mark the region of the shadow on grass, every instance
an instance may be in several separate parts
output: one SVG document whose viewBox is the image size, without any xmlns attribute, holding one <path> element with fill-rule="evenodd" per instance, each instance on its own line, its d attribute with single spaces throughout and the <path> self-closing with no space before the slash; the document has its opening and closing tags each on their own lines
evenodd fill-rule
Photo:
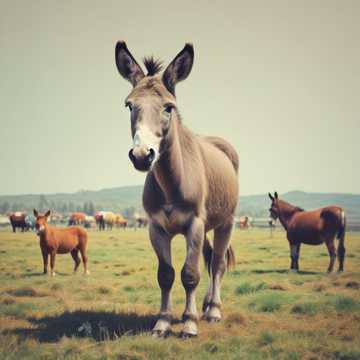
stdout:
<svg viewBox="0 0 360 360">
<path fill-rule="evenodd" d="M 87 311 L 79 310 L 72 312 L 65 312 L 60 315 L 51 317 L 47 316 L 39 319 L 31 318 L 27 319 L 35 328 L 18 328 L 7 332 L 27 339 L 32 338 L 40 342 L 58 342 L 63 336 L 70 337 L 80 337 L 91 338 L 97 341 L 112 340 L 124 335 L 131 336 L 150 331 L 155 323 L 157 316 L 148 314 L 143 315 L 139 315 L 135 313 L 121 313 L 98 311 Z"/>
<path fill-rule="evenodd" d="M 287 269 L 256 269 L 254 270 L 250 270 L 249 273 L 260 274 L 267 274 L 274 273 L 283 274 L 287 274 L 291 273 L 291 270 Z M 320 272 L 308 271 L 298 271 L 298 272 L 294 274 L 303 275 L 314 275 L 321 274 Z"/>
<path fill-rule="evenodd" d="M 25 273 L 20 276 L 22 278 L 42 277 L 45 279 L 47 278 L 51 278 L 50 274 L 45 274 L 42 272 L 32 272 L 30 273 Z M 56 272 L 56 276 L 62 276 L 60 277 L 67 276 L 74 276 L 74 274 L 72 273 L 66 273 L 55 271 Z"/>
</svg>

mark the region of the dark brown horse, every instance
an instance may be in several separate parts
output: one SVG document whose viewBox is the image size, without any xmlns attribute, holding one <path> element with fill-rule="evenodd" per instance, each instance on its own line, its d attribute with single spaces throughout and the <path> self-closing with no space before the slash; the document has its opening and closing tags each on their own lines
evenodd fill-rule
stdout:
<svg viewBox="0 0 360 360">
<path fill-rule="evenodd" d="M 15 231 L 16 233 L 16 228 L 20 228 L 22 231 L 23 232 L 29 228 L 26 222 L 26 213 L 22 212 L 13 212 L 9 217 L 10 222 L 14 233 Z"/>
<path fill-rule="evenodd" d="M 54 276 L 55 258 L 56 254 L 61 254 L 70 253 L 75 263 L 74 272 L 76 272 L 80 263 L 79 251 L 81 255 L 84 267 L 84 273 L 88 275 L 87 264 L 88 259 L 87 254 L 87 234 L 84 229 L 77 227 L 59 228 L 51 226 L 47 223 L 48 217 L 51 215 L 49 210 L 45 215 L 40 215 L 34 208 L 34 215 L 36 219 L 36 223 L 35 226 L 36 232 L 40 239 L 40 246 L 43 258 L 44 266 L 44 274 L 47 274 L 48 262 L 48 258 L 50 254 L 51 275 Z"/>
<path fill-rule="evenodd" d="M 329 253 L 330 261 L 327 272 L 332 272 L 337 252 L 339 264 L 339 272 L 344 271 L 344 265 L 345 249 L 344 245 L 346 222 L 344 210 L 340 207 L 336 206 L 330 206 L 311 211 L 304 211 L 302 208 L 294 206 L 278 198 L 277 191 L 273 197 L 269 192 L 269 196 L 272 202 L 270 210 L 270 216 L 275 220 L 278 218 L 285 229 L 287 233 L 287 237 L 290 246 L 291 264 L 291 270 L 298 271 L 299 267 L 298 261 L 300 252 L 301 243 L 312 245 L 318 245 L 325 242 Z M 335 239 L 339 239 L 337 250 L 335 248 Z"/>
<path fill-rule="evenodd" d="M 226 266 L 234 263 L 234 256 L 230 243 L 230 237 L 233 225 L 233 217 L 238 199 L 238 155 L 230 144 L 218 137 L 199 137 L 186 128 L 181 119 L 177 106 L 175 94 L 175 87 L 178 82 L 187 78 L 192 68 L 194 53 L 192 45 L 187 44 L 166 69 L 162 75 L 159 74 L 161 67 L 160 63 L 151 59 L 145 59 L 146 76 L 123 42 L 118 42 L 115 51 L 116 66 L 121 75 L 132 84 L 133 88 L 125 102 L 130 111 L 133 146 L 129 153 L 129 157 L 136 169 L 148 172 L 143 193 L 143 204 L 149 218 L 149 229 L 150 239 L 159 261 L 158 272 L 158 280 L 161 290 L 160 316 L 153 330 L 154 336 L 164 336 L 171 328 L 171 308 L 170 293 L 175 275 L 171 257 L 171 240 L 177 234 L 183 234 L 186 239 L 186 260 L 181 272 L 181 278 L 186 294 L 186 304 L 183 316 L 184 326 L 182 332 L 183 337 L 197 336 L 198 316 L 195 297 L 195 291 L 200 279 L 200 257 L 202 252 L 210 270 L 210 284 L 203 303 L 204 316 L 209 322 L 221 320 L 220 285 Z M 206 237 L 206 232 L 214 230 L 213 249 Z"/>
</svg>

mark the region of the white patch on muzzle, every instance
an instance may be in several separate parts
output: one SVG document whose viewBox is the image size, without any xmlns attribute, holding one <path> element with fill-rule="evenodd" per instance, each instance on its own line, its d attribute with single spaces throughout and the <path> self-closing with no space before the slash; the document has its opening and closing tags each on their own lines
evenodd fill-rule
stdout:
<svg viewBox="0 0 360 360">
<path fill-rule="evenodd" d="M 151 149 L 153 149 L 155 153 L 155 158 L 152 164 L 154 164 L 158 157 L 161 138 L 157 136 L 145 125 L 138 126 L 138 128 L 134 136 L 133 143 L 133 155 L 136 157 L 144 157 L 148 155 Z"/>
<path fill-rule="evenodd" d="M 41 225 L 37 231 L 36 232 L 36 233 L 38 236 L 42 234 L 40 233 L 43 233 L 45 229 L 44 225 Z"/>
</svg>

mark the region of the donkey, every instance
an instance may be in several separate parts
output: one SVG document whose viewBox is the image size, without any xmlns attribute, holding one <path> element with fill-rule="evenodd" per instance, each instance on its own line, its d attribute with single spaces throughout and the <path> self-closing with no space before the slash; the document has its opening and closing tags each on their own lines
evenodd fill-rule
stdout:
<svg viewBox="0 0 360 360">
<path fill-rule="evenodd" d="M 294 206 L 278 198 L 277 191 L 274 195 L 268 194 L 272 202 L 270 210 L 270 217 L 275 220 L 278 218 L 286 231 L 290 247 L 291 264 L 290 269 L 296 273 L 299 269 L 298 261 L 301 243 L 312 245 L 318 245 L 325 242 L 329 253 L 330 261 L 327 272 L 330 273 L 333 271 L 334 264 L 336 257 L 336 252 L 334 243 L 336 238 L 339 240 L 337 250 L 339 265 L 338 271 L 342 272 L 344 268 L 345 247 L 344 246 L 346 223 L 345 212 L 341 207 L 335 206 L 326 207 L 311 211 L 304 211 L 302 208 Z"/>
<path fill-rule="evenodd" d="M 124 103 L 130 110 L 131 127 L 133 146 L 129 152 L 130 159 L 137 170 L 147 172 L 143 194 L 143 206 L 149 218 L 149 234 L 151 242 L 158 259 L 158 282 L 161 289 L 160 315 L 153 329 L 153 336 L 165 337 L 171 330 L 171 306 L 170 293 L 175 275 L 171 257 L 171 239 L 177 234 L 183 234 L 186 239 L 186 260 L 181 272 L 181 278 L 186 294 L 186 304 L 182 318 L 184 323 L 181 335 L 183 338 L 197 336 L 198 313 L 196 305 L 195 292 L 200 279 L 200 257 L 202 251 L 210 276 L 210 284 L 203 302 L 204 318 L 211 322 L 221 320 L 220 284 L 226 267 L 234 264 L 235 260 L 230 241 L 235 209 L 238 201 L 238 155 L 230 144 L 218 137 L 201 137 L 194 134 L 183 124 L 177 106 L 175 94 L 175 85 L 188 77 L 193 64 L 194 54 L 193 45 L 186 44 L 160 76 L 161 63 L 151 58 L 145 58 L 146 75 L 129 51 L 125 43 L 121 41 L 116 44 L 115 57 L 118 72 L 134 86 Z M 213 248 L 205 234 L 214 229 Z"/>
<path fill-rule="evenodd" d="M 34 208 L 34 215 L 36 219 L 35 227 L 36 233 L 40 239 L 40 246 L 43 258 L 44 268 L 44 274 L 47 274 L 48 264 L 48 257 L 50 257 L 51 276 L 55 276 L 55 270 L 54 272 L 56 254 L 61 254 L 70 253 L 75 263 L 74 274 L 77 270 L 81 261 L 78 254 L 80 251 L 84 267 L 84 273 L 89 274 L 87 267 L 87 263 L 88 259 L 87 254 L 87 233 L 84 229 L 77 227 L 59 228 L 49 225 L 47 221 L 50 215 L 50 210 L 43 215 L 40 215 Z"/>
</svg>

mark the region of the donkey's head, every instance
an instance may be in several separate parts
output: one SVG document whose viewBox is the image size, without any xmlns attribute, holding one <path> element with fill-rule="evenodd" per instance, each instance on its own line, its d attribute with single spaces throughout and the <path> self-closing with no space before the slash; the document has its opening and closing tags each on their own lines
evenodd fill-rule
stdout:
<svg viewBox="0 0 360 360">
<path fill-rule="evenodd" d="M 48 218 L 50 215 L 50 210 L 49 210 L 43 215 L 39 214 L 37 210 L 35 208 L 33 211 L 36 220 L 35 221 L 35 227 L 36 233 L 37 235 L 41 235 L 45 230 Z"/>
<path fill-rule="evenodd" d="M 276 192 L 275 191 L 274 196 L 270 193 L 268 193 L 270 200 L 271 198 L 272 204 L 271 202 L 271 207 L 269 208 L 270 216 L 273 220 L 277 220 L 279 217 L 279 211 L 280 213 L 279 206 L 279 202 L 278 193 Z"/>
<path fill-rule="evenodd" d="M 161 76 L 159 73 L 162 67 L 160 62 L 156 61 L 152 58 L 145 58 L 144 63 L 147 70 L 146 76 L 143 71 L 129 51 L 124 41 L 121 41 L 116 44 L 115 53 L 115 58 L 118 71 L 122 76 L 132 84 L 133 88 L 131 92 L 127 97 L 124 104 L 130 109 L 131 129 L 133 140 L 133 146 L 129 153 L 129 157 L 136 169 L 143 171 L 147 171 L 151 169 L 161 154 L 162 148 L 162 142 L 166 136 L 170 127 L 172 118 L 176 109 L 175 86 L 178 82 L 186 79 L 190 72 L 193 64 L 194 52 L 191 44 L 186 44 L 183 49 L 168 66 Z"/>
</svg>

